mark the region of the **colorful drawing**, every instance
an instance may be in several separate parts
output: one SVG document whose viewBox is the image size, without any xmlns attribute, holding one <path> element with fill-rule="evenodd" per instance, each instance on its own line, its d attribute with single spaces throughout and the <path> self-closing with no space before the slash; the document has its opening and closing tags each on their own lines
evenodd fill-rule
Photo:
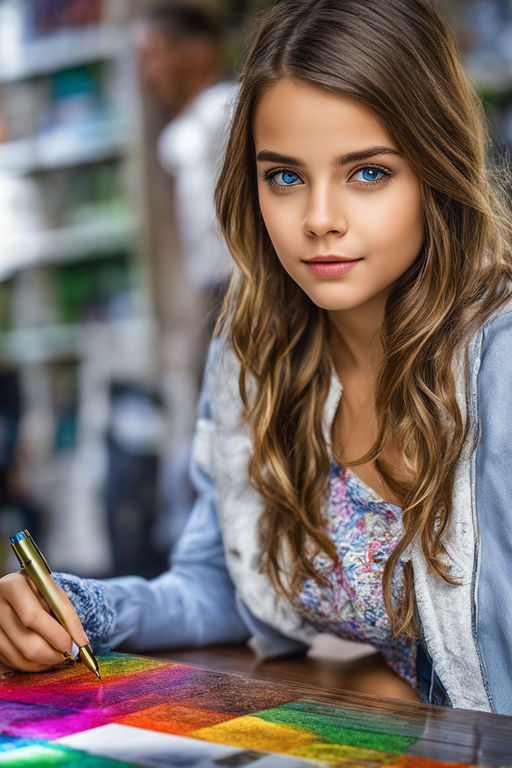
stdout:
<svg viewBox="0 0 512 768">
<path fill-rule="evenodd" d="M 290 694 L 266 684 L 177 664 L 165 663 L 122 654 L 113 653 L 101 658 L 102 683 L 98 683 L 89 672 L 79 665 L 44 673 L 6 676 L 0 680 L 0 731 L 11 736 L 53 739 L 114 722 L 124 723 L 162 731 L 167 731 L 173 717 L 172 733 L 184 733 L 269 706 L 276 706 L 289 700 Z"/>
<path fill-rule="evenodd" d="M 348 768 L 453 768 L 470 763 L 462 747 L 460 760 L 445 757 L 448 753 L 440 741 L 435 756 L 431 751 L 432 742 L 425 738 L 425 724 L 414 718 L 392 716 L 381 712 L 292 699 L 294 694 L 285 685 L 123 654 L 112 653 L 100 658 L 102 680 L 99 684 L 86 669 L 77 664 L 38 674 L 9 674 L 0 679 L 0 766 L 75 765 L 79 768 L 109 768 L 124 766 L 196 765 L 201 766 L 256 766 L 260 768 L 295 768 L 336 765 Z"/>
</svg>

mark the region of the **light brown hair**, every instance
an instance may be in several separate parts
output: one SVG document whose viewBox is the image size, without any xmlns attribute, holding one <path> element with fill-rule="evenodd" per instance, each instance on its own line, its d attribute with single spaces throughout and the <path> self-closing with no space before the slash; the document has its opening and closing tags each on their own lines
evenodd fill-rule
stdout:
<svg viewBox="0 0 512 768">
<path fill-rule="evenodd" d="M 323 414 L 332 372 L 328 349 L 328 323 L 325 311 L 316 307 L 280 266 L 258 208 L 255 152 L 250 128 L 255 106 L 264 89 L 283 77 L 295 78 L 336 94 L 351 97 L 374 112 L 421 180 L 425 223 L 425 243 L 413 266 L 398 280 L 387 304 L 382 337 L 385 359 L 377 385 L 376 401 L 379 429 L 375 445 L 360 461 L 374 460 L 383 479 L 403 505 L 403 536 L 383 569 L 383 596 L 395 632 L 415 636 L 413 576 L 409 564 L 404 567 L 405 586 L 403 600 L 395 606 L 391 597 L 391 575 L 406 547 L 418 536 L 430 569 L 449 582 L 449 566 L 441 541 L 450 517 L 455 469 L 468 431 L 456 399 L 453 364 L 464 350 L 469 334 L 497 309 L 510 294 L 511 263 L 511 229 L 503 195 L 495 190 L 486 167 L 487 140 L 480 104 L 463 71 L 453 39 L 440 15 L 424 0 L 282 0 L 266 14 L 241 76 L 241 88 L 216 195 L 218 213 L 227 242 L 238 267 L 229 290 L 221 323 L 240 362 L 240 391 L 254 442 L 249 477 L 266 504 L 261 520 L 262 566 L 278 589 L 295 599 L 305 577 L 319 578 L 305 548 L 307 538 L 334 558 L 335 550 L 322 525 L 330 457 L 323 429 Z M 406 481 L 381 459 L 388 445 L 395 444 L 409 477 Z"/>
</svg>

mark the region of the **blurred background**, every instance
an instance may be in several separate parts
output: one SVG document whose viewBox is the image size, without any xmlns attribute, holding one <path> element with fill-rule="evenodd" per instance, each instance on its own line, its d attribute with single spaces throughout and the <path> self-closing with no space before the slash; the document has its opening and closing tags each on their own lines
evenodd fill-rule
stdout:
<svg viewBox="0 0 512 768">
<path fill-rule="evenodd" d="M 266 0 L 207 0 L 185 3 L 192 11 L 175 18 L 145 0 L 0 0 L 0 571 L 16 569 L 7 544 L 9 535 L 28 526 L 45 552 L 52 568 L 96 577 L 135 572 L 150 577 L 164 569 L 194 498 L 186 474 L 196 401 L 209 330 L 229 275 L 229 264 L 211 218 L 211 198 L 233 91 L 237 59 Z M 457 35 L 470 74 L 484 101 L 500 152 L 512 144 L 512 0 L 441 0 L 440 6 Z"/>
</svg>

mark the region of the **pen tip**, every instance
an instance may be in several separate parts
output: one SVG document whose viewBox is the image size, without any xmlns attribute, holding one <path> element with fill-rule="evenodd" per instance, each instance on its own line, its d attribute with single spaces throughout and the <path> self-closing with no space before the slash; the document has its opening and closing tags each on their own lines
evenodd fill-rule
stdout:
<svg viewBox="0 0 512 768">
<path fill-rule="evenodd" d="M 97 676 L 100 681 L 101 677 L 96 659 L 92 650 L 91 646 L 89 644 L 81 647 L 79 653 L 81 660 L 89 670 Z"/>
</svg>

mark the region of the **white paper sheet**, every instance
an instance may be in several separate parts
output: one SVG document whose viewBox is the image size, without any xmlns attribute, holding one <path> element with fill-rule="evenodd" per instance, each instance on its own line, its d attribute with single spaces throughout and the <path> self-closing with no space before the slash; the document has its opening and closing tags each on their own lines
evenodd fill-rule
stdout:
<svg viewBox="0 0 512 768">
<path fill-rule="evenodd" d="M 55 740 L 55 744 L 63 744 L 92 754 L 135 763 L 146 768 L 229 768 L 307 768 L 327 766 L 326 763 L 273 753 L 266 753 L 240 749 L 233 747 L 119 724 L 109 724 Z"/>
</svg>

